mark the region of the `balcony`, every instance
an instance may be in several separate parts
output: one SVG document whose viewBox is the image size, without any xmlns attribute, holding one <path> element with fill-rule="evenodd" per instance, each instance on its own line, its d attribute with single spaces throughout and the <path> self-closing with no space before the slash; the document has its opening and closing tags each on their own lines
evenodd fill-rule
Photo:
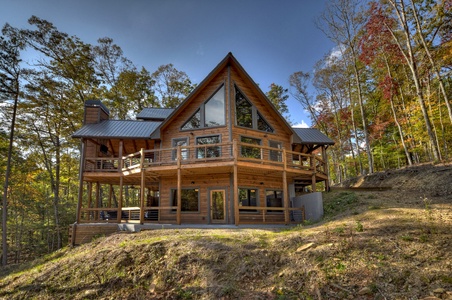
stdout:
<svg viewBox="0 0 452 300">
<path fill-rule="evenodd" d="M 104 176 L 109 173 L 118 175 L 121 174 L 125 176 L 138 173 L 142 170 L 147 170 L 157 172 L 160 170 L 175 170 L 181 167 L 203 168 L 217 166 L 215 167 L 238 165 L 238 166 L 277 170 L 309 175 L 315 174 L 326 176 L 327 172 L 326 168 L 326 164 L 319 155 L 288 151 L 284 149 L 275 148 L 253 144 L 243 143 L 234 141 L 232 142 L 191 146 L 181 146 L 164 149 L 154 149 L 150 150 L 142 149 L 138 152 L 132 153 L 125 156 L 112 158 L 100 157 L 89 157 L 85 158 L 84 171 L 88 173 L 103 173 L 98 175 Z"/>
</svg>

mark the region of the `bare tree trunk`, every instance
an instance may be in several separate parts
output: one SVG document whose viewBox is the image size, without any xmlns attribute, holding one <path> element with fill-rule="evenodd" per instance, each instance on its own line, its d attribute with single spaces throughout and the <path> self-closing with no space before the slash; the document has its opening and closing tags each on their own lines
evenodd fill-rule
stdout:
<svg viewBox="0 0 452 300">
<path fill-rule="evenodd" d="M 405 38 L 406 50 L 402 47 L 401 43 L 391 27 L 387 23 L 385 25 L 392 35 L 395 42 L 398 46 L 405 59 L 412 74 L 412 78 L 415 86 L 417 98 L 421 109 L 430 143 L 432 147 L 434 158 L 434 160 L 440 160 L 441 158 L 440 153 L 437 147 L 436 138 L 433 131 L 431 122 L 426 107 L 424 97 L 419 78 L 417 67 L 411 43 L 411 37 L 410 30 L 407 24 L 406 15 L 404 4 L 403 0 L 397 3 L 395 0 L 388 0 L 391 4 L 396 12 L 397 18 L 399 22 L 402 27 Z"/>
<path fill-rule="evenodd" d="M 445 102 L 448 112 L 451 123 L 452 125 L 452 108 L 450 104 L 448 96 L 438 67 L 434 60 L 426 41 L 424 36 L 422 32 L 421 26 L 417 11 L 413 0 L 410 0 L 414 19 L 415 20 L 416 28 L 420 40 L 425 51 L 427 57 L 431 65 L 435 75 L 438 79 L 440 90 Z"/>
</svg>

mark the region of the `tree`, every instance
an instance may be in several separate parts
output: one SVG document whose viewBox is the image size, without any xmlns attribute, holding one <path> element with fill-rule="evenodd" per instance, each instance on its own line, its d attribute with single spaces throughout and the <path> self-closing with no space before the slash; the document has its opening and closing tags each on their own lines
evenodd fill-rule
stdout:
<svg viewBox="0 0 452 300">
<path fill-rule="evenodd" d="M 369 134 L 367 113 L 365 109 L 362 74 L 361 73 L 361 68 L 358 56 L 359 56 L 357 38 L 360 30 L 364 21 L 363 15 L 358 11 L 359 7 L 359 2 L 355 0 L 336 0 L 331 2 L 321 17 L 319 26 L 330 39 L 337 43 L 343 57 L 347 59 L 350 65 L 357 95 L 358 103 L 362 124 L 369 169 L 369 173 L 373 173 L 373 161 Z"/>
<path fill-rule="evenodd" d="M 20 95 L 20 82 L 22 75 L 22 69 L 20 65 L 20 52 L 24 47 L 22 41 L 16 36 L 7 34 L 9 33 L 4 28 L 2 32 L 4 36 L 0 36 L 0 100 L 13 100 L 13 105 L 10 129 L 9 142 L 3 194 L 2 209 L 2 264 L 4 267 L 7 263 L 7 206 L 8 190 L 11 167 L 11 163 L 17 108 Z"/>
<path fill-rule="evenodd" d="M 281 86 L 274 83 L 272 83 L 269 87 L 270 90 L 265 94 L 279 112 L 280 112 L 287 120 L 289 116 L 287 116 L 288 112 L 288 108 L 286 102 L 286 101 L 289 97 L 288 93 L 288 89 L 285 89 Z"/>
<path fill-rule="evenodd" d="M 151 78 L 155 83 L 155 94 L 159 100 L 162 107 L 169 108 L 174 108 L 178 106 L 186 96 L 188 96 L 195 87 L 191 82 L 188 76 L 185 72 L 177 70 L 172 64 L 169 64 L 160 66 L 151 76 Z"/>
<path fill-rule="evenodd" d="M 392 0 L 388 0 L 389 5 L 386 7 L 394 12 L 395 18 L 386 17 L 382 23 L 392 35 L 394 41 L 399 48 L 409 68 L 416 92 L 418 102 L 421 110 L 428 136 L 430 145 L 431 145 L 433 152 L 434 160 L 438 160 L 442 158 L 438 146 L 437 141 L 425 102 L 421 81 L 421 75 L 419 74 L 418 59 L 414 52 L 412 30 L 409 24 L 407 11 L 405 5 L 404 0 L 398 1 Z M 394 24 L 398 24 L 396 28 Z M 393 22 L 394 19 L 397 23 Z"/>
</svg>

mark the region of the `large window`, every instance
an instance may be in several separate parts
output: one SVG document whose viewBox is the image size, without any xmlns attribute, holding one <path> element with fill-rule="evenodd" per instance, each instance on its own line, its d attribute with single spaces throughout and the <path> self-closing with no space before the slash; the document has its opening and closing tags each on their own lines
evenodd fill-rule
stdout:
<svg viewBox="0 0 452 300">
<path fill-rule="evenodd" d="M 241 156 L 243 157 L 250 158 L 261 159 L 261 148 L 259 147 L 248 146 L 242 145 L 241 148 Z M 261 145 L 261 140 L 259 139 L 249 137 L 245 137 L 241 136 L 241 142 L 244 143 L 257 145 Z"/>
<path fill-rule="evenodd" d="M 235 96 L 236 122 L 237 126 L 245 127 L 267 132 L 272 133 L 275 131 L 262 116 L 255 106 L 254 107 L 251 103 L 237 87 L 235 87 L 236 94 Z"/>
<path fill-rule="evenodd" d="M 199 210 L 199 189 L 195 188 L 197 189 L 181 189 L 181 211 L 184 212 L 198 212 Z M 177 206 L 177 189 L 173 189 L 171 195 L 172 193 L 172 204 L 173 206 Z M 177 211 L 175 210 L 173 209 L 173 211 Z"/>
<path fill-rule="evenodd" d="M 239 196 L 238 199 L 239 203 L 239 207 L 250 206 L 258 206 L 258 200 L 257 202 L 258 196 L 257 189 L 243 188 L 239 188 L 239 193 L 238 191 Z M 247 212 L 258 212 L 255 210 L 249 210 L 239 209 L 240 211 Z"/>
<path fill-rule="evenodd" d="M 203 128 L 207 127 L 224 126 L 226 122 L 225 121 L 225 107 L 224 84 L 215 92 L 215 94 L 211 97 L 204 103 L 198 109 L 181 128 L 183 130 L 189 130 Z"/>
<path fill-rule="evenodd" d="M 223 85 L 204 105 L 204 111 L 205 115 L 204 122 L 204 126 L 207 127 L 220 126 L 225 125 L 225 104 L 224 89 Z"/>
<path fill-rule="evenodd" d="M 283 207 L 283 192 L 280 190 L 267 190 L 266 193 L 266 206 L 269 207 Z M 282 213 L 282 211 L 280 210 L 268 210 L 268 212 L 278 212 Z"/>
<path fill-rule="evenodd" d="M 221 150 L 220 146 L 209 146 L 207 147 L 203 147 L 197 148 L 197 153 L 196 157 L 199 159 L 206 158 L 220 157 L 221 155 Z M 196 144 L 199 145 L 219 144 L 221 142 L 220 137 L 219 135 L 216 135 L 212 136 L 196 137 Z"/>
<path fill-rule="evenodd" d="M 189 158 L 189 150 L 186 148 L 183 147 L 187 147 L 189 143 L 189 141 L 187 137 L 183 137 L 185 138 L 176 138 L 172 140 L 172 146 L 175 147 L 181 146 L 181 154 L 182 160 L 185 160 Z M 174 149 L 172 153 L 172 158 L 174 161 L 177 157 L 177 149 Z"/>
</svg>

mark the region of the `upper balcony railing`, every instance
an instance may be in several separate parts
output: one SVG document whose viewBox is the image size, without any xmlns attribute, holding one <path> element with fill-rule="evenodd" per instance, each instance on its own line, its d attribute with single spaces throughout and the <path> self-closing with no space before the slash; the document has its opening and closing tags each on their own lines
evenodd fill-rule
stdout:
<svg viewBox="0 0 452 300">
<path fill-rule="evenodd" d="M 90 172 L 121 172 L 150 167 L 177 165 L 179 160 L 181 164 L 195 164 L 213 162 L 224 162 L 241 161 L 253 163 L 257 165 L 268 165 L 283 168 L 289 170 L 299 170 L 310 171 L 323 174 L 326 174 L 326 163 L 317 154 L 308 154 L 290 151 L 283 149 L 238 142 L 225 142 L 227 143 L 210 144 L 190 146 L 181 146 L 164 149 L 143 150 L 118 158 L 90 157 L 85 159 L 85 171 Z"/>
</svg>

